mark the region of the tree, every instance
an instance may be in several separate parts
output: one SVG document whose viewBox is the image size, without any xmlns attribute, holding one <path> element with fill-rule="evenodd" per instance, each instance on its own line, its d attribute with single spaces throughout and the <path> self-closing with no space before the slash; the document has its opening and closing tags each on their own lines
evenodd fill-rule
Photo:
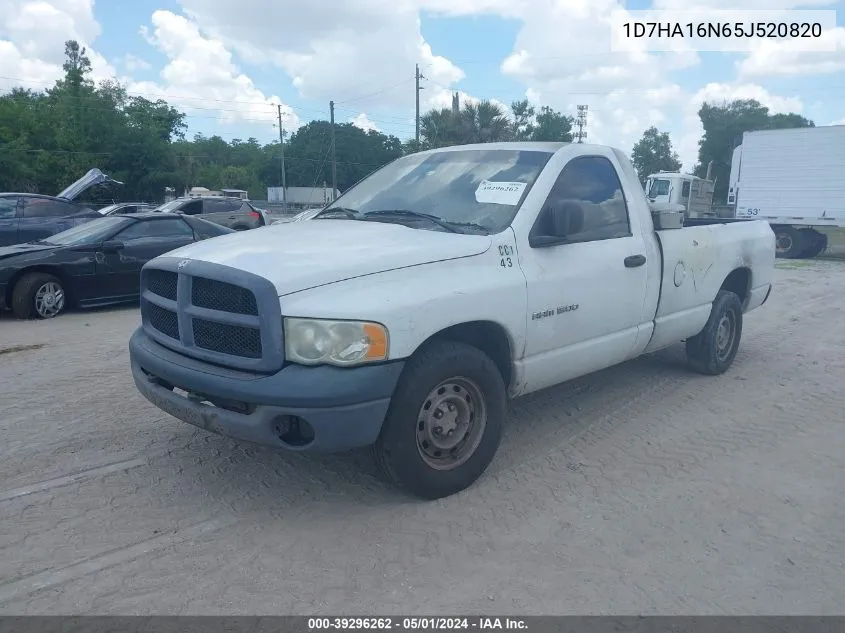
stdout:
<svg viewBox="0 0 845 633">
<path fill-rule="evenodd" d="M 734 148 L 741 143 L 743 133 L 756 130 L 813 127 L 814 123 L 800 115 L 792 113 L 770 115 L 769 109 L 755 100 L 737 100 L 721 105 L 703 103 L 699 111 L 699 116 L 705 133 L 699 143 L 699 154 L 696 175 L 704 176 L 709 162 L 713 162 L 712 176 L 716 181 L 714 199 L 722 203 L 726 200 L 729 181 L 731 159 Z"/>
<path fill-rule="evenodd" d="M 642 138 L 634 145 L 632 152 L 632 161 L 642 184 L 645 184 L 647 177 L 651 174 L 661 171 L 680 171 L 682 164 L 677 154 L 673 151 L 669 134 L 665 132 L 661 133 L 653 126 L 644 131 Z"/>
<path fill-rule="evenodd" d="M 514 140 L 524 141 L 531 140 L 534 130 L 534 124 L 536 113 L 535 109 L 526 98 L 520 101 L 516 101 L 511 104 L 511 110 L 513 119 L 512 126 L 512 136 Z"/>
<path fill-rule="evenodd" d="M 494 142 L 512 139 L 513 128 L 506 112 L 499 105 L 487 100 L 474 103 L 467 103 L 456 113 L 450 108 L 444 108 L 427 112 L 420 118 L 420 130 L 423 148 L 432 148 L 466 144 Z"/>
<path fill-rule="evenodd" d="M 402 143 L 396 136 L 389 136 L 375 130 L 365 131 L 349 123 L 335 125 L 335 149 L 337 164 L 337 186 L 342 192 L 373 171 L 403 154 Z M 286 150 L 286 167 L 288 186 L 318 187 L 324 184 L 331 186 L 331 122 L 316 119 L 300 128 L 292 135 Z"/>
<path fill-rule="evenodd" d="M 537 141 L 562 142 L 571 142 L 573 138 L 572 135 L 572 127 L 574 123 L 573 117 L 566 115 L 560 113 L 547 106 L 542 106 L 536 117 L 535 123 L 531 131 L 530 140 Z"/>
</svg>

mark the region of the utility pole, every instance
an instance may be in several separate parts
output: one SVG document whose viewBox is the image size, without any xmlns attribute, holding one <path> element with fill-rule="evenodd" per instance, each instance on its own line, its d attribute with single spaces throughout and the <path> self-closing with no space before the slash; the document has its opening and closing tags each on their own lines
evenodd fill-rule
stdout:
<svg viewBox="0 0 845 633">
<path fill-rule="evenodd" d="M 332 200 L 337 199 L 337 184 L 336 161 L 335 127 L 335 120 L 334 101 L 330 101 L 330 125 L 332 165 L 332 183 L 333 187 Z"/>
<path fill-rule="evenodd" d="M 281 104 L 277 105 L 278 111 L 278 121 L 280 142 L 281 160 L 281 174 L 282 196 L 282 203 L 283 211 L 287 211 L 286 200 L 286 174 L 284 148 L 284 130 L 282 120 Z"/>
<path fill-rule="evenodd" d="M 578 131 L 576 134 L 577 142 L 582 144 L 587 135 L 586 129 L 588 105 L 577 105 L 577 121 Z"/>
<path fill-rule="evenodd" d="M 417 148 L 419 148 L 420 138 L 420 92 L 423 88 L 420 84 L 420 80 L 425 78 L 420 72 L 418 63 L 416 64 L 415 71 L 415 82 L 416 88 L 415 92 L 416 110 L 415 120 L 416 128 L 415 140 L 416 142 Z"/>
</svg>

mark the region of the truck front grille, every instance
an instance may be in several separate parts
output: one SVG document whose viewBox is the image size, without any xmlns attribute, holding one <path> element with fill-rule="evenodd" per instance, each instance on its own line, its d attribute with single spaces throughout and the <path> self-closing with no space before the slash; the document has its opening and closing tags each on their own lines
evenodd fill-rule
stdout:
<svg viewBox="0 0 845 633">
<path fill-rule="evenodd" d="M 250 358 L 261 358 L 262 347 L 261 343 L 260 330 L 256 328 L 243 327 L 220 323 L 199 318 L 193 318 L 192 322 L 195 344 L 201 348 L 225 354 Z"/>
<path fill-rule="evenodd" d="M 192 283 L 192 302 L 195 306 L 245 315 L 258 315 L 257 303 L 254 293 L 245 288 L 228 283 L 201 277 L 194 277 Z"/>
<path fill-rule="evenodd" d="M 219 265 L 164 256 L 151 261 L 143 269 L 141 275 L 141 312 L 144 331 L 157 342 L 184 355 L 238 369 L 268 372 L 279 369 L 284 363 L 282 321 L 277 293 L 271 282 L 262 277 Z"/>
<path fill-rule="evenodd" d="M 173 339 L 180 340 L 179 325 L 178 318 L 176 313 L 154 304 L 149 304 L 149 324 L 158 331 Z"/>
</svg>

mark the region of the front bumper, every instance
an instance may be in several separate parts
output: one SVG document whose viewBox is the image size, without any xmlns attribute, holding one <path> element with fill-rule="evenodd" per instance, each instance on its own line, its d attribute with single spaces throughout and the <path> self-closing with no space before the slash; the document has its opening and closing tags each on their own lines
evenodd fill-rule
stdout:
<svg viewBox="0 0 845 633">
<path fill-rule="evenodd" d="M 335 452 L 370 445 L 377 439 L 394 390 L 404 365 L 403 361 L 345 369 L 327 366 L 313 367 L 289 365 L 271 376 L 223 368 L 178 354 L 158 344 L 138 328 L 129 341 L 131 369 L 136 387 L 150 402 L 176 418 L 205 430 L 236 439 L 292 451 Z M 301 434 L 290 432 L 295 424 Z M 170 386 L 188 393 L 183 395 Z"/>
</svg>

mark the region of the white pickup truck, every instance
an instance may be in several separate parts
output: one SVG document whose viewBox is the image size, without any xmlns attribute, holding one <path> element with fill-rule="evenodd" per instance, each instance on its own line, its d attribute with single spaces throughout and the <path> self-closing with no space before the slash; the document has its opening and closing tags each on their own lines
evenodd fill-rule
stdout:
<svg viewBox="0 0 845 633">
<path fill-rule="evenodd" d="M 727 371 L 737 352 L 745 313 L 762 305 L 771 293 L 776 239 L 766 222 L 721 223 L 718 219 L 694 220 L 697 225 L 658 230 L 631 162 L 618 150 L 604 146 L 557 143 L 506 143 L 450 147 L 405 156 L 383 167 L 346 192 L 314 218 L 206 240 L 153 259 L 142 269 L 141 325 L 130 339 L 131 368 L 136 386 L 155 406 L 188 423 L 229 437 L 288 450 L 332 452 L 372 445 L 379 467 L 390 480 L 421 498 L 440 498 L 467 488 L 486 470 L 498 448 L 509 400 L 683 341 L 692 369 L 712 376 Z"/>
</svg>

